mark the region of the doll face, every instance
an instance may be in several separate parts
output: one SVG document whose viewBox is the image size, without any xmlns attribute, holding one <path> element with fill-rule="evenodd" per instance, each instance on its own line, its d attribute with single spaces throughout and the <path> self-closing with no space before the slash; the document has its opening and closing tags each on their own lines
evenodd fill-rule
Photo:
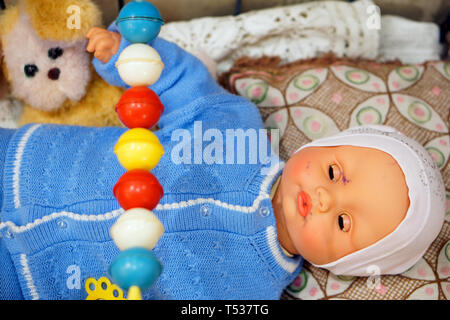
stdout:
<svg viewBox="0 0 450 320">
<path fill-rule="evenodd" d="M 285 240 L 285 248 L 292 253 L 300 254 L 307 260 L 317 265 L 327 264 L 351 253 L 369 246 L 394 231 L 406 215 L 409 204 L 408 190 L 402 170 L 394 159 L 388 154 L 376 149 L 350 146 L 340 146 L 336 147 L 309 147 L 301 150 L 292 156 L 286 164 L 278 190 L 282 214 L 276 218 L 279 231 L 285 234 L 279 238 Z"/>
</svg>

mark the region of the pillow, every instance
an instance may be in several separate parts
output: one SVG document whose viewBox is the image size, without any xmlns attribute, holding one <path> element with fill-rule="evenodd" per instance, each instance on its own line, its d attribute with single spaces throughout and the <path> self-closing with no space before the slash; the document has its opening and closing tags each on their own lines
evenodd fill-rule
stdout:
<svg viewBox="0 0 450 320">
<path fill-rule="evenodd" d="M 403 274 L 392 276 L 351 277 L 336 276 L 325 270 L 317 268 L 307 263 L 295 280 L 285 291 L 282 298 L 287 299 L 448 299 L 450 295 L 450 168 L 448 161 L 450 150 L 449 120 L 450 74 L 450 63 L 438 61 L 417 65 L 403 65 L 398 62 L 378 63 L 373 61 L 341 59 L 328 55 L 317 59 L 305 60 L 281 66 L 279 58 L 268 58 L 256 59 L 242 58 L 236 61 L 232 69 L 221 76 L 219 80 L 223 86 L 232 92 L 247 97 L 258 106 L 266 128 L 280 128 L 280 157 L 285 160 L 302 145 L 312 140 L 337 133 L 351 126 L 370 124 L 383 124 L 391 126 L 424 145 L 440 168 L 446 188 L 446 219 L 439 235 L 419 262 Z"/>
</svg>

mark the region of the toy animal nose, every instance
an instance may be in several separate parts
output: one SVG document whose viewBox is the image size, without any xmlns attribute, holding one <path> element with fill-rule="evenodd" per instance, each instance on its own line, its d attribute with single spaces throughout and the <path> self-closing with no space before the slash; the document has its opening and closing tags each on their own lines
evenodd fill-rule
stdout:
<svg viewBox="0 0 450 320">
<path fill-rule="evenodd" d="M 48 74 L 48 78 L 52 80 L 58 80 L 61 72 L 59 68 L 53 68 L 49 70 Z"/>
</svg>

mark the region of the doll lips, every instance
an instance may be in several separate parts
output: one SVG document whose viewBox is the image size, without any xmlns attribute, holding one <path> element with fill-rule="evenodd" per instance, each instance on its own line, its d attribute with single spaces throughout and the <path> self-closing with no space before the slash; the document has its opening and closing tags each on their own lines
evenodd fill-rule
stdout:
<svg viewBox="0 0 450 320">
<path fill-rule="evenodd" d="M 305 217 L 308 215 L 312 208 L 312 201 L 310 196 L 307 192 L 303 191 L 301 191 L 298 195 L 297 201 L 298 203 L 298 210 L 301 216 Z"/>
</svg>

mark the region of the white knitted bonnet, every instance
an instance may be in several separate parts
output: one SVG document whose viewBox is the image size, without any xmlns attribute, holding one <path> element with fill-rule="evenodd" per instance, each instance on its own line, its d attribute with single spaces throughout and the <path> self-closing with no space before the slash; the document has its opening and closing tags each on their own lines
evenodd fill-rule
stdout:
<svg viewBox="0 0 450 320">
<path fill-rule="evenodd" d="M 390 127 L 384 126 L 365 126 L 350 128 L 336 135 L 316 140 L 302 147 L 298 150 L 308 147 L 349 145 L 354 146 L 374 148 L 390 154 L 397 162 L 404 174 L 409 191 L 410 204 L 404 219 L 393 232 L 377 242 L 367 247 L 345 256 L 331 263 L 315 266 L 327 269 L 333 273 L 339 275 L 368 276 L 373 274 L 374 267 L 378 267 L 381 274 L 396 274 L 404 272 L 414 265 L 422 256 L 439 233 L 443 224 L 445 213 L 445 190 L 442 177 L 435 163 L 423 146 Z"/>
</svg>

